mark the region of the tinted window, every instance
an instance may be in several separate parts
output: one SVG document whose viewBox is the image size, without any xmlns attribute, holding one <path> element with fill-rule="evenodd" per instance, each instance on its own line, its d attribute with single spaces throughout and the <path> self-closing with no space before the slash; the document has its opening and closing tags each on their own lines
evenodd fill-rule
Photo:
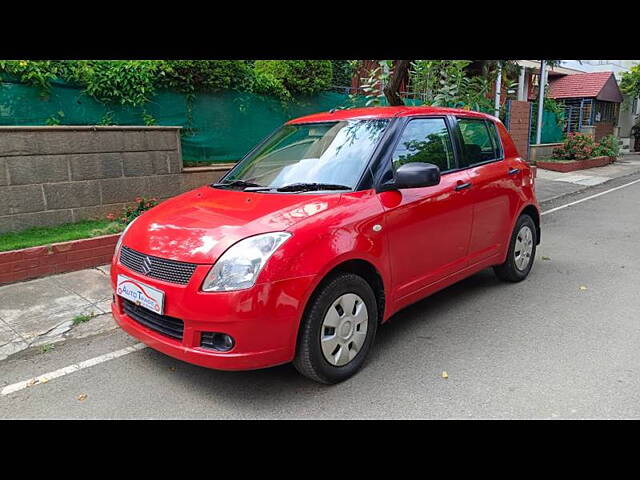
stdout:
<svg viewBox="0 0 640 480">
<path fill-rule="evenodd" d="M 496 158 L 502 158 L 503 154 L 501 141 L 495 124 L 492 122 L 486 122 L 494 144 L 496 152 Z"/>
<path fill-rule="evenodd" d="M 395 169 L 406 163 L 415 162 L 431 163 L 438 166 L 442 172 L 455 168 L 451 139 L 444 119 L 438 118 L 430 119 L 419 119 L 411 120 L 405 128 L 393 154 L 393 165 Z"/>
<path fill-rule="evenodd" d="M 458 124 L 462 135 L 463 149 L 462 167 L 497 159 L 501 156 L 499 147 L 496 143 L 496 138 L 495 126 L 483 120 L 469 119 L 458 119 Z M 489 131 L 493 128 L 493 132 Z"/>
</svg>

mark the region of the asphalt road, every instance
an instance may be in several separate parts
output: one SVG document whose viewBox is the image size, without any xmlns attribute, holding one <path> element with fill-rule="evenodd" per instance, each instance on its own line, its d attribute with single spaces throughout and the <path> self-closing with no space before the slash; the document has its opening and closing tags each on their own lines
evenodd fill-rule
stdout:
<svg viewBox="0 0 640 480">
<path fill-rule="evenodd" d="M 342 419 L 361 418 L 640 418 L 640 183 L 543 216 L 543 238 L 529 279 L 518 284 L 501 283 L 488 269 L 397 314 L 390 323 L 382 327 L 365 368 L 352 379 L 336 386 L 320 386 L 298 375 L 291 365 L 250 372 L 218 372 L 182 363 L 148 348 L 11 394 L 0 397 L 0 418 L 188 418 L 197 419 L 320 418 Z M 28 352 L 0 363 L 0 386 L 17 382 L 138 343 L 119 330 L 109 334 L 63 344 L 46 353 Z M 611 187 L 604 187 L 580 194 L 585 197 Z"/>
</svg>

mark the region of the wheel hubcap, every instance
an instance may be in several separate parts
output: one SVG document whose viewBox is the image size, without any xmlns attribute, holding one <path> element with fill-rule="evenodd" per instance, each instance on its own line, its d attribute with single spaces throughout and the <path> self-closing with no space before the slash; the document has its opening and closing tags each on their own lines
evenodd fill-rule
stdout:
<svg viewBox="0 0 640 480">
<path fill-rule="evenodd" d="M 515 244 L 514 253 L 516 267 L 521 271 L 525 271 L 531 260 L 531 256 L 533 249 L 533 234 L 529 226 L 526 225 L 521 227 L 517 235 Z"/>
<path fill-rule="evenodd" d="M 365 304 L 361 297 L 352 293 L 348 293 L 341 296 L 333 302 L 326 314 L 321 327 L 320 340 L 322 351 L 325 358 L 329 363 L 335 366 L 343 366 L 353 360 L 363 346 L 367 335 L 368 317 L 368 312 Z"/>
</svg>

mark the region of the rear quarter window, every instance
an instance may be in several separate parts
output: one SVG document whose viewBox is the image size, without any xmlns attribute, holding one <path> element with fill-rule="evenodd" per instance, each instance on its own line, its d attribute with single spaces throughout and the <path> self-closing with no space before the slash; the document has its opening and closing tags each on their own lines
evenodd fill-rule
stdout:
<svg viewBox="0 0 640 480">
<path fill-rule="evenodd" d="M 498 160 L 502 158 L 502 148 L 498 133 L 495 124 L 492 122 L 480 119 L 458 118 L 458 124 L 462 139 L 462 156 L 461 167 L 465 167 L 484 162 Z"/>
</svg>

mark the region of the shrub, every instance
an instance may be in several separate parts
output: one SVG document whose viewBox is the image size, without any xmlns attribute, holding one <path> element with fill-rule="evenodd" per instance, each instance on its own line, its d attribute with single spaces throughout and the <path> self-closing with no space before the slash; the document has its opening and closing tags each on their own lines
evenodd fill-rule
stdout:
<svg viewBox="0 0 640 480">
<path fill-rule="evenodd" d="M 350 87 L 352 83 L 352 78 L 354 74 L 357 61 L 347 60 L 331 60 L 332 66 L 332 80 L 331 82 L 333 86 L 346 87 Z"/>
<path fill-rule="evenodd" d="M 285 89 L 292 95 L 310 95 L 326 89 L 331 85 L 333 72 L 331 60 L 260 60 L 255 62 L 255 69 L 256 73 L 266 74 L 281 82 Z"/>
<path fill-rule="evenodd" d="M 122 213 L 119 217 L 114 214 L 108 214 L 106 218 L 109 220 L 115 221 L 123 225 L 126 225 L 143 213 L 157 205 L 158 203 L 157 198 L 146 199 L 143 197 L 136 197 L 134 205 L 129 205 L 124 208 Z"/>
<path fill-rule="evenodd" d="M 620 147 L 618 138 L 613 135 L 607 135 L 606 137 L 602 138 L 594 151 L 594 156 L 600 156 L 617 157 L 620 152 Z"/>
<path fill-rule="evenodd" d="M 0 60 L 0 78 L 2 73 L 8 74 L 14 76 L 21 82 L 37 88 L 42 96 L 46 96 L 50 89 L 50 82 L 56 78 L 55 67 L 55 62 L 51 61 L 6 60 Z"/>
<path fill-rule="evenodd" d="M 553 150 L 553 158 L 567 160 L 582 160 L 594 157 L 594 150 L 596 149 L 597 145 L 593 138 L 588 135 L 577 133 L 569 133 L 562 146 L 558 147 Z"/>
<path fill-rule="evenodd" d="M 215 91 L 223 89 L 245 90 L 251 87 L 253 76 L 253 72 L 249 62 L 242 60 L 173 60 L 159 62 L 160 69 L 158 83 L 160 87 L 171 89 L 184 93 L 192 93 L 198 91 Z"/>
<path fill-rule="evenodd" d="M 88 95 L 105 104 L 117 104 L 137 107 L 146 105 L 158 89 L 170 89 L 187 95 L 191 103 L 195 93 L 208 91 L 233 90 L 257 93 L 276 97 L 282 100 L 289 100 L 292 94 L 313 94 L 328 88 L 332 82 L 333 68 L 331 60 L 293 60 L 271 61 L 223 60 L 52 60 L 41 61 L 20 60 L 0 60 L 0 79 L 8 77 L 37 88 L 42 96 L 49 96 L 52 81 L 61 80 L 76 85 Z M 350 66 L 349 61 L 335 61 L 341 77 L 333 81 L 346 82 Z M 60 118 L 51 118 L 50 123 L 60 124 Z M 145 123 L 154 123 L 154 119 L 147 117 Z"/>
<path fill-rule="evenodd" d="M 62 63 L 57 72 L 64 72 L 66 79 L 73 81 L 84 87 L 86 93 L 101 102 L 135 106 L 144 105 L 154 93 L 158 66 L 157 62 L 150 61 L 98 60 L 99 61 L 73 62 Z"/>
<path fill-rule="evenodd" d="M 287 100 L 291 98 L 291 95 L 280 80 L 268 73 L 256 71 L 254 75 L 253 84 L 251 90 L 253 92 L 259 94 L 276 97 L 282 100 Z"/>
</svg>

